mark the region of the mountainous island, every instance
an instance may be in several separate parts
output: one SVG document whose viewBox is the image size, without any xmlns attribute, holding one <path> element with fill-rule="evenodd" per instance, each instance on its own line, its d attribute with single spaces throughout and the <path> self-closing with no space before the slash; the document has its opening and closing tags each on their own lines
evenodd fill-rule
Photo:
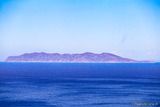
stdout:
<svg viewBox="0 0 160 107">
<path fill-rule="evenodd" d="M 9 56 L 6 60 L 6 62 L 66 62 L 73 63 L 71 62 L 84 63 L 118 63 L 125 62 L 123 63 L 132 62 L 137 62 L 137 61 L 132 59 L 126 58 L 120 57 L 122 56 L 115 55 L 111 53 L 104 53 L 98 54 L 89 52 L 77 54 L 69 54 L 51 53 L 39 52 L 35 52 L 33 53 L 27 53 L 17 56 Z"/>
</svg>

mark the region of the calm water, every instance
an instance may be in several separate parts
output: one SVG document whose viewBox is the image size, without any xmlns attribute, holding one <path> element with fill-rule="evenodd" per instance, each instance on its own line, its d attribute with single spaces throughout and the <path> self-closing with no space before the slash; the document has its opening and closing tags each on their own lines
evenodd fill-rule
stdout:
<svg viewBox="0 0 160 107">
<path fill-rule="evenodd" d="M 160 63 L 150 64 L 89 64 L 78 64 L 72 63 L 68 64 L 48 63 L 0 63 L 0 107 L 160 107 Z"/>
</svg>

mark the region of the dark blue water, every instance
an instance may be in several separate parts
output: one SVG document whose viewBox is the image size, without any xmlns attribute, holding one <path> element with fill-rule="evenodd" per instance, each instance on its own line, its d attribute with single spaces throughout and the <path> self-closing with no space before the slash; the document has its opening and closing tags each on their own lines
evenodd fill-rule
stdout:
<svg viewBox="0 0 160 107">
<path fill-rule="evenodd" d="M 0 107 L 160 107 L 160 63 L 148 64 L 143 63 L 139 64 L 88 64 L 73 63 L 67 64 L 63 63 L 0 63 Z"/>
</svg>

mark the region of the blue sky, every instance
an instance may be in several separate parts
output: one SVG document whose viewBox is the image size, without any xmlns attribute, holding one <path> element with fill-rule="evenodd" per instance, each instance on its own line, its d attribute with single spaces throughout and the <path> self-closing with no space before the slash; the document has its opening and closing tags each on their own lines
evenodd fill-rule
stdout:
<svg viewBox="0 0 160 107">
<path fill-rule="evenodd" d="M 160 0 L 0 0 L 0 47 L 1 51 L 0 60 L 4 60 L 8 56 L 13 55 L 17 55 L 28 52 L 48 52 L 71 53 L 94 52 L 96 53 L 107 52 L 116 54 L 121 56 L 135 59 L 140 60 L 160 60 Z"/>
</svg>

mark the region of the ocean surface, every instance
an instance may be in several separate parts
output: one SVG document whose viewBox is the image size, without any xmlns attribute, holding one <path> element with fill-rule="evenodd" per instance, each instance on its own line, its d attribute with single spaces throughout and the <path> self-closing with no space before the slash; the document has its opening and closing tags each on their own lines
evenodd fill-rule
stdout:
<svg viewBox="0 0 160 107">
<path fill-rule="evenodd" d="M 120 64 L 115 64 L 77 63 L 6 63 L 0 62 L 0 107 L 160 107 L 160 63 L 139 63 L 126 64 L 128 63 Z"/>
</svg>

